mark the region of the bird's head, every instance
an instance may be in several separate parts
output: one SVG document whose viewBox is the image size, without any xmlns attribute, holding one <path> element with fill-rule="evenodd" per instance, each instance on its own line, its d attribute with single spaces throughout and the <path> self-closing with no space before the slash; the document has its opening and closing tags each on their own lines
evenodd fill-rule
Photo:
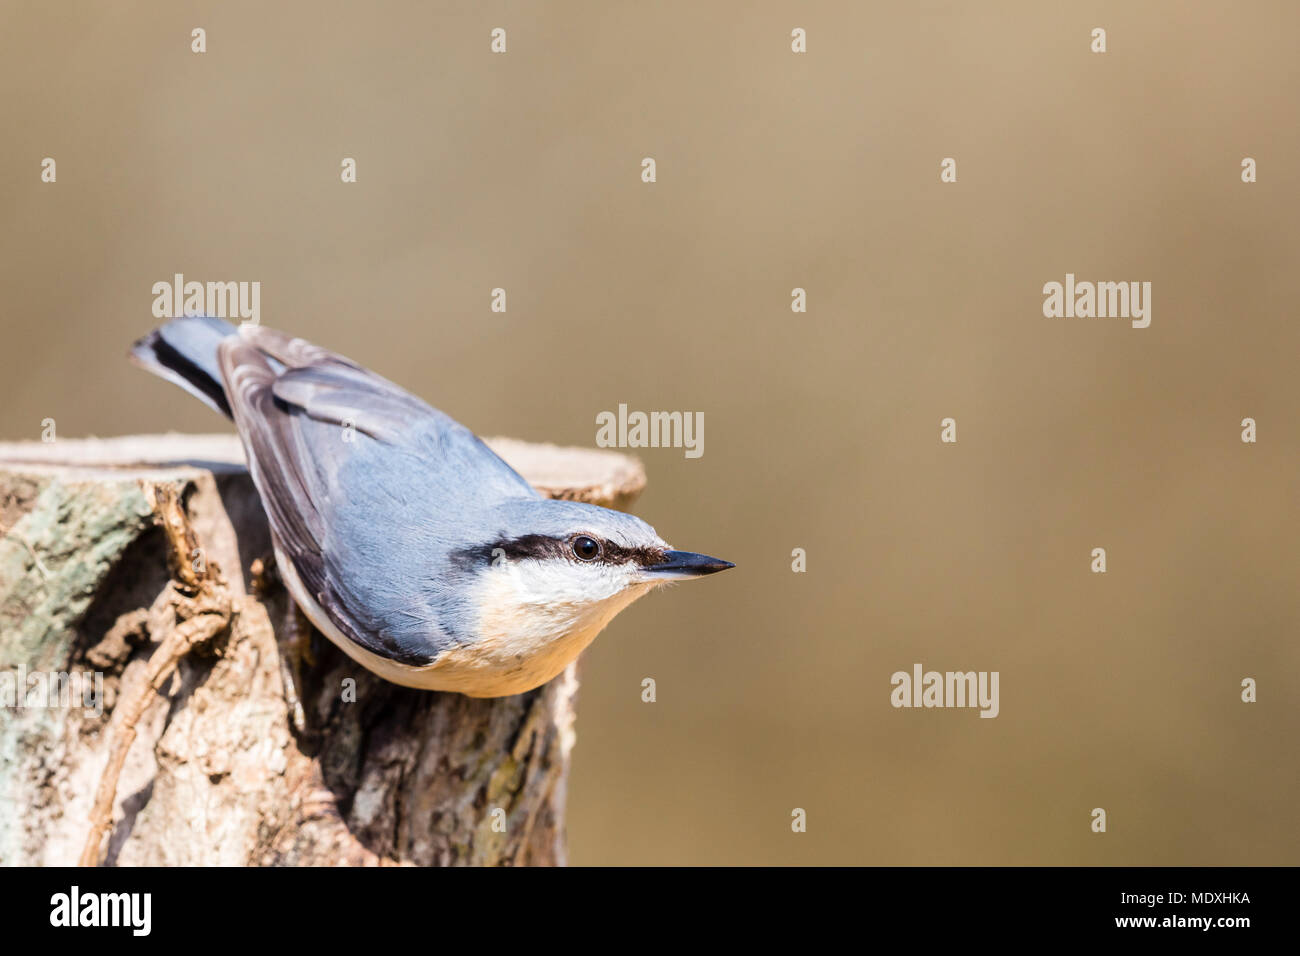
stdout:
<svg viewBox="0 0 1300 956">
<path fill-rule="evenodd" d="M 473 578 L 470 589 L 484 640 L 503 641 L 524 655 L 553 642 L 576 642 L 580 651 L 617 612 L 658 585 L 696 578 L 733 567 L 731 563 L 702 554 L 673 550 L 648 524 L 634 516 L 588 504 L 540 499 L 515 499 L 496 508 L 490 539 L 458 551 L 456 560 Z"/>
</svg>

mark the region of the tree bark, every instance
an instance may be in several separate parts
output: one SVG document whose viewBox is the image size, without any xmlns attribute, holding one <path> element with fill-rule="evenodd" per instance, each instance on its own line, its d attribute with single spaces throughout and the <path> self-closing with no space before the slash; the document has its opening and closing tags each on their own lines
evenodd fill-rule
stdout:
<svg viewBox="0 0 1300 956">
<path fill-rule="evenodd" d="M 65 865 L 76 863 L 90 832 L 91 805 L 123 718 L 117 704 L 142 691 L 151 654 L 176 624 L 177 582 L 168 570 L 166 537 L 155 521 L 154 490 L 175 488 L 206 560 L 219 567 L 234 608 L 228 629 L 186 656 L 141 717 L 116 786 L 111 828 L 98 856 L 108 865 L 366 865 L 563 864 L 565 787 L 574 735 L 577 666 L 528 694 L 489 700 L 396 687 L 370 674 L 314 632 L 300 685 L 307 727 L 299 734 L 288 716 L 277 637 L 292 608 L 279 584 L 255 586 L 254 564 L 272 551 L 265 518 L 235 437 L 172 435 L 0 445 L 0 864 Z M 645 483 L 639 462 L 615 453 L 499 440 L 488 443 L 545 494 L 622 508 L 631 504 Z M 74 699 L 42 700 L 69 688 Z M 100 675 L 100 706 L 95 706 L 95 674 Z"/>
</svg>

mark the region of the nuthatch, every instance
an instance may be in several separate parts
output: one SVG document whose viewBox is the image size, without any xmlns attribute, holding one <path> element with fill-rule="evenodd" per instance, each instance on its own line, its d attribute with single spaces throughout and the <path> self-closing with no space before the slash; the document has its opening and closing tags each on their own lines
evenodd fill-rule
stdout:
<svg viewBox="0 0 1300 956">
<path fill-rule="evenodd" d="M 588 504 L 545 499 L 465 427 L 392 383 L 337 354 L 263 327 L 240 326 L 204 316 L 173 319 L 135 344 L 130 355 L 139 366 L 182 387 L 234 421 L 269 522 L 278 568 L 293 599 L 316 628 L 358 663 L 395 684 L 485 697 L 512 695 L 537 687 L 562 671 L 624 607 L 662 583 L 707 575 L 734 566 L 713 557 L 671 549 L 648 524 L 633 516 Z"/>
</svg>

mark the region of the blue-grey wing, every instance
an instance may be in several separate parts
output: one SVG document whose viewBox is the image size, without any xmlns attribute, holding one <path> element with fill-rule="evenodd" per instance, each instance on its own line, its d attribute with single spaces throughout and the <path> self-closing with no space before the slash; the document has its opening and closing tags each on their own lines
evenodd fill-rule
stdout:
<svg viewBox="0 0 1300 956">
<path fill-rule="evenodd" d="M 529 485 L 465 427 L 395 385 L 345 359 L 303 341 L 258 327 L 241 329 L 241 339 L 228 338 L 219 349 L 222 378 L 272 530 L 303 583 L 346 636 L 379 655 L 414 666 L 431 662 L 448 644 L 458 642 L 459 595 L 448 580 L 447 555 L 463 542 L 463 527 L 473 514 L 504 499 L 537 495 Z"/>
<path fill-rule="evenodd" d="M 455 486 L 471 490 L 476 500 L 537 494 L 529 484 L 466 427 L 393 383 L 343 357 L 312 344 L 263 327 L 245 327 L 240 330 L 243 339 L 285 366 L 272 383 L 275 396 L 319 421 L 362 432 L 388 445 L 418 447 L 435 454 L 427 463 L 428 468 L 455 478 Z"/>
</svg>

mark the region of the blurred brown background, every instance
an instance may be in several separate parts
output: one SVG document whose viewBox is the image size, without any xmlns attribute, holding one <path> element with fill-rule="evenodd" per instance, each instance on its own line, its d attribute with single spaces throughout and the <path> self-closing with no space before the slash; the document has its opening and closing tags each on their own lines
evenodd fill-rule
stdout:
<svg viewBox="0 0 1300 956">
<path fill-rule="evenodd" d="M 705 412 L 705 456 L 645 449 L 650 486 L 637 509 L 672 543 L 735 560 L 737 571 L 646 599 L 618 618 L 586 655 L 569 820 L 573 863 L 1298 864 L 1297 476 L 1299 469 L 1296 291 L 1300 8 L 1294 4 L 782 3 L 10 3 L 0 5 L 1 438 L 36 438 L 47 416 L 64 436 L 226 428 L 210 411 L 124 361 L 126 345 L 153 325 L 151 284 L 171 277 L 262 282 L 262 321 L 348 354 L 484 433 L 592 446 L 597 412 L 619 406 Z M 912 667 L 1001 671 L 1001 715 L 891 709 L 889 675 Z M 1042 317 L 1043 282 L 1079 279 L 1152 281 L 1153 323 Z M 1107 548 L 1109 573 L 1089 573 L 1090 549 Z M 489 31 L 506 27 L 510 52 L 490 54 Z M 958 445 L 938 441 L 943 417 L 958 420 Z M 1239 702 L 1244 676 L 1259 680 L 1259 703 Z M 1108 30 L 1108 54 L 1088 52 L 1094 26 Z M 791 314 L 792 287 L 808 289 L 809 313 Z M 1106 807 L 1110 832 L 1091 834 L 1089 812 Z M 1239 181 L 1243 156 L 1259 161 L 1259 183 Z M 1259 421 L 1259 444 L 1239 441 L 1244 416 Z M 340 183 L 342 157 L 356 157 L 359 182 Z M 808 30 L 808 54 L 790 53 L 792 28 Z M 58 183 L 39 182 L 42 157 L 57 159 Z M 643 156 L 658 160 L 658 183 L 639 181 Z M 938 182 L 945 156 L 957 158 L 958 183 Z M 189 52 L 193 27 L 207 29 L 208 53 Z M 509 312 L 488 310 L 495 286 L 507 288 Z M 793 547 L 808 549 L 808 573 L 791 573 Z M 791 833 L 792 808 L 808 810 L 808 833 Z M 658 703 L 640 702 L 645 676 L 658 680 Z"/>
</svg>

